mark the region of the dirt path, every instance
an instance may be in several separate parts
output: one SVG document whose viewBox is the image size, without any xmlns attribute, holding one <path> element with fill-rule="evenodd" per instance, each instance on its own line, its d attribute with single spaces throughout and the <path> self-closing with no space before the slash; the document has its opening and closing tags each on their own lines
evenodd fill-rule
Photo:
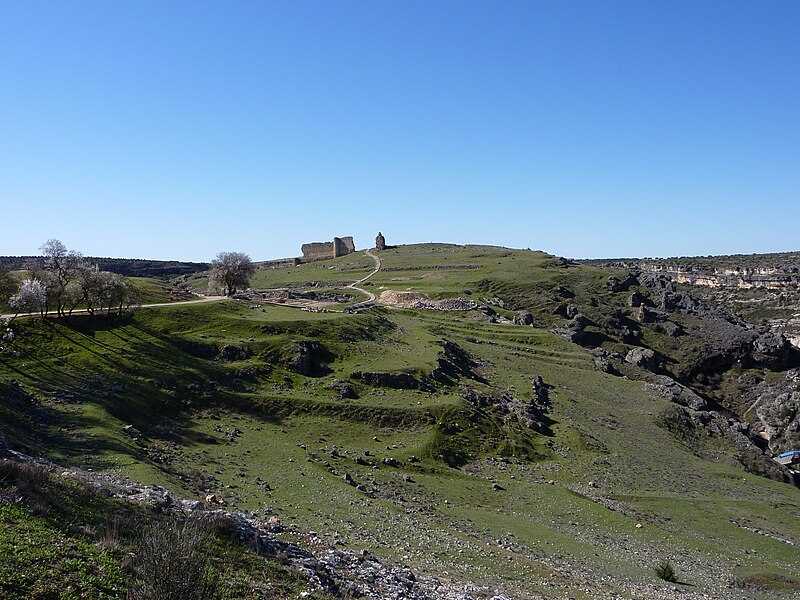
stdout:
<svg viewBox="0 0 800 600">
<path fill-rule="evenodd" d="M 212 302 L 227 299 L 223 296 L 206 296 L 195 300 L 145 304 L 138 307 L 143 309 L 148 308 L 174 306 L 179 306 Z M 21 313 L 15 318 L 37 317 L 41 315 L 38 311 L 34 313 Z M 88 313 L 88 309 L 73 310 L 72 315 L 84 314 Z M 8 319 L 16 317 L 13 313 L 0 315 L 0 318 L 4 319 L 8 318 Z"/>
<path fill-rule="evenodd" d="M 358 286 L 362 284 L 381 270 L 381 261 L 379 257 L 373 254 L 371 250 L 367 249 L 364 253 L 375 261 L 375 269 L 366 276 L 359 280 L 347 286 L 348 288 L 357 290 L 367 296 L 367 300 L 365 300 L 352 306 L 351 309 L 363 307 L 375 302 L 376 298 L 375 294 Z"/>
<path fill-rule="evenodd" d="M 381 262 L 380 258 L 372 253 L 369 249 L 364 253 L 375 261 L 375 269 L 366 276 L 347 286 L 348 288 L 356 290 L 366 295 L 368 299 L 351 306 L 355 308 L 363 307 L 375 302 L 376 298 L 375 294 L 360 287 L 359 286 L 381 270 Z M 143 309 L 150 308 L 173 306 L 179 306 L 212 302 L 219 301 L 227 298 L 224 296 L 206 296 L 195 300 L 145 304 L 138 307 Z M 23 313 L 16 315 L 16 318 L 38 317 L 41 313 Z M 14 313 L 8 314 L 0 314 L 0 319 L 10 319 L 15 317 Z M 72 315 L 85 314 L 89 311 L 85 309 L 79 309 L 72 312 Z"/>
</svg>

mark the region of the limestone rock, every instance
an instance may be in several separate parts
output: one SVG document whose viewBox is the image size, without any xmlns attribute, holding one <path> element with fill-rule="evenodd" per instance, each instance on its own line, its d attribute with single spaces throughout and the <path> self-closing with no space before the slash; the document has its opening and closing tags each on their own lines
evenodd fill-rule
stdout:
<svg viewBox="0 0 800 600">
<path fill-rule="evenodd" d="M 519 310 L 513 319 L 513 323 L 517 325 L 521 325 L 528 326 L 533 325 L 534 322 L 532 314 L 526 310 Z"/>
<path fill-rule="evenodd" d="M 772 369 L 780 369 L 792 366 L 792 360 L 795 350 L 788 340 L 782 333 L 772 332 L 766 332 L 757 337 L 753 342 L 751 356 L 754 362 Z"/>
<path fill-rule="evenodd" d="M 657 361 L 655 353 L 652 349 L 638 347 L 632 349 L 626 354 L 625 359 L 626 362 L 633 365 L 647 370 L 654 371 L 657 367 Z"/>
</svg>

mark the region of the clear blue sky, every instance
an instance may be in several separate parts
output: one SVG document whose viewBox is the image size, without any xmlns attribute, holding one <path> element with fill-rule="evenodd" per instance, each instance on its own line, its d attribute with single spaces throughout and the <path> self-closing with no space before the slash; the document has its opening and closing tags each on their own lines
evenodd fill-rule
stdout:
<svg viewBox="0 0 800 600">
<path fill-rule="evenodd" d="M 791 1 L 546 2 L 334 2 L 0 1 L 0 254 L 35 254 L 40 244 L 52 236 L 89 255 L 208 260 L 221 250 L 242 250 L 259 259 L 296 255 L 302 242 L 354 234 L 358 247 L 371 246 L 379 229 L 391 244 L 436 241 L 531 247 L 571 257 L 660 256 L 800 250 L 800 3 Z"/>
</svg>

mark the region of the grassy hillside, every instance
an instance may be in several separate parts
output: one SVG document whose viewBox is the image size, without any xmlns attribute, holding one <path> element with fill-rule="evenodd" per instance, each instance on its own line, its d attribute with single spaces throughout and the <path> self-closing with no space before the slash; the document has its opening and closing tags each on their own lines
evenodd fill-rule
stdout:
<svg viewBox="0 0 800 600">
<path fill-rule="evenodd" d="M 384 269 L 370 280 L 372 290 L 421 291 L 432 298 L 467 297 L 482 307 L 473 311 L 449 312 L 378 307 L 362 314 L 320 313 L 235 301 L 147 310 L 125 320 L 18 321 L 12 350 L 0 355 L 0 427 L 10 445 L 64 464 L 129 476 L 144 483 L 162 485 L 187 498 L 202 499 L 212 492 L 228 507 L 264 518 L 270 515 L 316 533 L 325 545 L 363 549 L 422 574 L 497 588 L 514 597 L 651 597 L 690 597 L 694 593 L 733 598 L 787 597 L 800 591 L 797 546 L 800 542 L 800 493 L 797 488 L 746 473 L 737 460 L 737 450 L 722 439 L 686 444 L 660 425 L 670 402 L 647 385 L 652 375 L 631 366 L 622 378 L 602 371 L 593 352 L 549 331 L 566 320 L 556 312 L 563 303 L 574 303 L 595 324 L 590 327 L 609 351 L 626 347 L 604 324 L 607 315 L 624 307 L 633 288 L 613 293 L 608 277 L 623 279 L 625 272 L 569 262 L 543 253 L 474 246 L 416 245 L 381 252 Z M 306 286 L 318 281 L 336 286 L 367 275 L 373 262 L 362 253 L 287 269 L 258 271 L 254 287 Z M 690 359 L 692 344 L 644 329 L 645 341 L 677 362 Z M 467 356 L 447 378 L 436 375 L 447 341 Z M 408 376 L 414 387 L 405 389 L 372 383 L 359 372 Z M 655 576 L 653 567 L 666 559 L 676 567 L 680 593 Z M 537 392 L 531 380 L 538 377 L 548 390 L 529 427 L 524 412 Z M 507 321 L 519 308 L 532 311 L 536 327 L 515 325 Z M 125 581 L 111 567 L 101 578 L 111 596 Z M 22 515 L 3 516 L 6 540 Z"/>
</svg>

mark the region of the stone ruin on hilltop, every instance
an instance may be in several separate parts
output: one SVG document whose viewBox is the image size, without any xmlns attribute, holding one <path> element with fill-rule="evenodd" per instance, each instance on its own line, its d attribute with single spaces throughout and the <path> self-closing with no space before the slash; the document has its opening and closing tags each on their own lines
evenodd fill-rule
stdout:
<svg viewBox="0 0 800 600">
<path fill-rule="evenodd" d="M 303 263 L 334 258 L 347 255 L 355 252 L 355 247 L 352 236 L 334 237 L 331 242 L 316 242 L 306 243 L 301 246 L 302 257 L 287 258 L 260 262 L 256 265 L 261 269 L 269 269 L 293 267 Z"/>
<path fill-rule="evenodd" d="M 346 255 L 355 252 L 355 248 L 352 236 L 342 237 L 334 237 L 332 242 L 315 242 L 303 244 L 301 248 L 303 255 L 300 261 L 305 262 L 328 259 Z"/>
<path fill-rule="evenodd" d="M 334 237 L 331 242 L 314 242 L 306 243 L 301 246 L 302 256 L 259 262 L 256 267 L 263 269 L 286 268 L 309 262 L 334 258 L 354 253 L 356 250 L 352 236 Z M 379 232 L 376 238 L 376 250 L 381 251 L 387 248 L 384 236 Z"/>
</svg>

